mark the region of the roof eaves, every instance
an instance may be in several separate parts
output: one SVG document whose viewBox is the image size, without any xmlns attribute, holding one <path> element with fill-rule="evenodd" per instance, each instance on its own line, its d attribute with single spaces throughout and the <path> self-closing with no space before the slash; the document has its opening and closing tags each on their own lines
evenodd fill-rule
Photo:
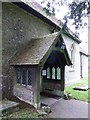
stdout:
<svg viewBox="0 0 90 120">
<path fill-rule="evenodd" d="M 36 66 L 39 65 L 35 63 L 29 64 L 31 63 L 10 63 L 11 66 L 24 66 L 27 65 Z"/>
<path fill-rule="evenodd" d="M 64 30 L 63 33 L 64 34 L 65 34 L 70 37 L 79 44 L 82 42 L 72 31 L 69 30 L 69 32 Z M 71 32 L 71 34 L 69 33 Z M 72 36 L 72 34 L 73 34 L 73 35 Z"/>
<path fill-rule="evenodd" d="M 19 0 L 19 2 L 11 2 L 17 6 L 27 11 L 27 12 L 31 13 L 36 16 L 43 20 L 44 21 L 51 25 L 54 27 L 57 26 L 58 29 L 60 29 L 62 27 L 63 23 L 59 20 L 55 18 L 54 16 L 50 16 L 45 13 L 44 10 L 41 11 L 40 9 L 39 10 L 37 9 L 35 7 L 33 7 L 33 5 L 31 5 L 30 3 L 28 4 L 28 2 L 24 2 L 24 0 Z M 43 8 L 42 9 L 43 9 Z"/>
<path fill-rule="evenodd" d="M 82 48 L 80 46 L 80 54 L 82 54 L 88 57 L 89 56 L 87 52 Z"/>
<path fill-rule="evenodd" d="M 89 57 L 89 55 L 80 51 L 80 54 L 84 55 L 88 57 Z"/>
<path fill-rule="evenodd" d="M 43 59 L 41 59 L 39 64 L 41 65 L 45 65 L 44 64 L 48 58 L 50 54 L 58 40 L 57 39 L 61 33 L 61 31 L 57 32 L 52 34 L 56 34 L 56 35 L 55 39 L 53 43 L 50 47 L 46 54 L 41 58 Z M 49 36 L 48 34 L 47 36 Z"/>
</svg>

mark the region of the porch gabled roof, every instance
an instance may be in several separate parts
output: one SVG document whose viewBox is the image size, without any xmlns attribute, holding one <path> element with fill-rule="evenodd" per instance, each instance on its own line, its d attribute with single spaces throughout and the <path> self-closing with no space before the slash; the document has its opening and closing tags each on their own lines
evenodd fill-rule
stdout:
<svg viewBox="0 0 90 120">
<path fill-rule="evenodd" d="M 55 41 L 58 36 L 59 36 L 59 32 L 58 32 L 44 36 L 40 38 L 34 38 L 31 40 L 30 41 L 26 47 L 21 52 L 17 53 L 18 54 L 13 57 L 15 58 L 12 58 L 11 63 L 10 61 L 11 65 L 27 65 L 29 65 L 27 64 L 32 65 L 36 65 L 40 63 L 40 62 L 52 46 L 54 43 L 55 45 Z"/>
<path fill-rule="evenodd" d="M 26 45 L 25 49 L 24 49 L 15 55 L 12 59 L 10 63 L 12 65 L 35 65 L 44 64 L 52 51 L 55 47 L 55 46 L 58 41 L 59 39 L 60 41 L 59 35 L 60 37 L 60 32 L 57 32 L 44 36 L 40 38 L 32 38 L 28 44 L 29 45 Z M 69 57 L 66 48 L 63 53 L 65 61 L 67 61 L 66 63 L 67 65 L 71 65 L 71 61 Z"/>
</svg>

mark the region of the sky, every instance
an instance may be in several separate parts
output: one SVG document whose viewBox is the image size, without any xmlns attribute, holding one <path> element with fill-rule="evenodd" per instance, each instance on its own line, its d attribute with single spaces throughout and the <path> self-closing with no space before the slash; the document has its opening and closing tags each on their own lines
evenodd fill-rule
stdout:
<svg viewBox="0 0 90 120">
<path fill-rule="evenodd" d="M 88 51 L 88 28 L 82 28 L 84 29 L 80 29 L 80 33 L 79 37 L 82 42 L 80 45 L 87 53 Z M 57 7 L 59 6 L 56 7 L 57 11 L 55 16 L 57 16 L 55 17 L 63 21 L 63 16 L 65 16 L 68 10 L 67 6 Z M 75 28 L 74 27 L 71 23 L 67 26 L 71 29 L 71 31 L 75 32 Z M 42 0 L 36 0 L 37 2 L 41 4 L 41 1 L 44 1 Z M 83 20 L 88 22 L 88 19 L 86 18 Z M 67 0 L 70 1 L 71 3 L 71 0 Z M 63 12 L 62 13 L 62 11 L 63 11 Z M 71 27 L 69 27 L 69 26 L 70 26 Z"/>
</svg>

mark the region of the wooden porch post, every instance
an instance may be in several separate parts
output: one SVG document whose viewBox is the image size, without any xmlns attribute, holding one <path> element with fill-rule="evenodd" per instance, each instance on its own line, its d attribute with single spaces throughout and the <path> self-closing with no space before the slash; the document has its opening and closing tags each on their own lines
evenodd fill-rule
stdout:
<svg viewBox="0 0 90 120">
<path fill-rule="evenodd" d="M 65 67 L 63 67 L 61 71 L 61 88 L 62 96 L 64 94 L 65 82 Z"/>
<path fill-rule="evenodd" d="M 34 82 L 33 88 L 34 96 L 34 105 L 36 108 L 40 108 L 41 107 L 40 104 L 41 104 L 40 101 L 41 100 L 40 97 L 40 88 L 41 74 L 41 68 L 39 66 L 35 66 L 35 78 L 33 82 Z"/>
</svg>

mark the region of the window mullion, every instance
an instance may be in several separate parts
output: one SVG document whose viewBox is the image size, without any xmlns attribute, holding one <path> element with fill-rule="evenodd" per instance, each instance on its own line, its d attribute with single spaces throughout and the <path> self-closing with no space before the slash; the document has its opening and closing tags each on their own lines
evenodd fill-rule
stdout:
<svg viewBox="0 0 90 120">
<path fill-rule="evenodd" d="M 50 77 L 52 80 L 52 68 L 50 66 Z"/>
<path fill-rule="evenodd" d="M 57 68 L 55 68 L 55 79 L 57 79 Z"/>
</svg>

